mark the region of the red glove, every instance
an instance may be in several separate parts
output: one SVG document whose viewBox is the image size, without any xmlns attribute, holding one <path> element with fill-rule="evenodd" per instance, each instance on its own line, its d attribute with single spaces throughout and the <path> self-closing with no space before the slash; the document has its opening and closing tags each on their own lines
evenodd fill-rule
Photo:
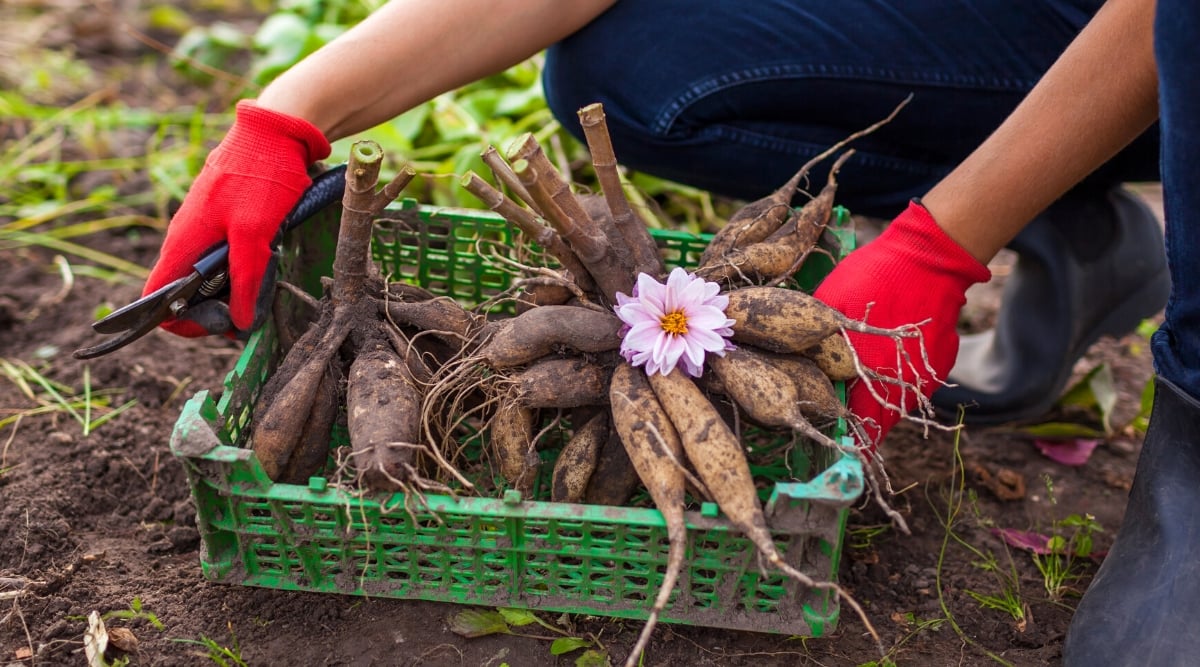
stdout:
<svg viewBox="0 0 1200 667">
<path fill-rule="evenodd" d="M 225 332 L 230 326 L 245 333 L 261 325 L 269 311 L 274 281 L 264 279 L 270 270 L 272 279 L 277 254 L 274 247 L 281 223 L 311 183 L 306 167 L 330 154 L 331 146 L 321 132 L 308 121 L 256 106 L 255 101 L 243 100 L 237 106 L 235 122 L 222 142 L 210 153 L 202 170 L 170 223 L 158 260 L 143 289 L 143 295 L 189 273 L 193 264 L 209 249 L 225 240 L 229 245 L 230 294 L 227 312 L 223 303 L 211 301 L 177 319 L 168 320 L 161 327 L 178 335 L 193 337 Z"/>
<path fill-rule="evenodd" d="M 921 329 L 928 360 L 940 380 L 945 380 L 956 358 L 959 342 L 956 324 L 970 285 L 989 280 L 991 271 L 942 231 L 928 211 L 915 199 L 906 210 L 895 219 L 878 238 L 850 254 L 836 266 L 815 292 L 815 296 L 849 317 L 879 327 L 891 328 L 929 320 Z M 865 443 L 872 451 L 902 415 L 878 402 L 861 378 L 851 387 L 847 398 L 850 411 L 867 421 L 867 430 L 873 441 Z M 897 351 L 894 339 L 884 336 L 849 332 L 850 340 L 864 367 L 893 378 L 897 377 Z M 921 391 L 927 399 L 939 385 L 924 367 L 917 339 L 905 339 L 905 349 L 919 372 Z M 876 393 L 897 406 L 902 392 L 894 383 L 873 382 Z M 915 408 L 918 399 L 910 389 L 905 395 L 905 411 Z M 904 381 L 917 383 L 917 377 L 910 368 L 904 367 Z"/>
</svg>

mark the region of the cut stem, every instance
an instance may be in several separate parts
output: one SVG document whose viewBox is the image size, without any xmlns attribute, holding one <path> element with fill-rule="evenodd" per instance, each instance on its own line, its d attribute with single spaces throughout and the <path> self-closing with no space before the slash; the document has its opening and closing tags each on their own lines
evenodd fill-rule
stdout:
<svg viewBox="0 0 1200 667">
<path fill-rule="evenodd" d="M 596 232 L 594 225 L 590 230 L 586 222 L 582 225 L 562 209 L 550 193 L 554 179 L 524 159 L 513 162 L 513 168 L 541 207 L 546 219 L 564 239 L 593 278 L 602 294 L 609 303 L 613 303 L 617 292 L 630 293 L 634 280 L 632 274 L 621 269 L 612 256 L 612 248 L 605 236 Z"/>
<path fill-rule="evenodd" d="M 369 250 L 374 214 L 372 207 L 375 197 L 375 190 L 382 162 L 383 153 L 379 145 L 371 141 L 362 141 L 354 144 L 351 148 L 340 224 L 333 268 L 333 285 L 331 295 L 335 308 L 340 308 L 342 304 L 352 304 L 361 300 L 368 271 Z"/>
<path fill-rule="evenodd" d="M 480 199 L 491 210 L 497 213 L 549 253 L 568 271 L 582 290 L 591 292 L 595 287 L 595 283 L 580 260 L 558 233 L 540 222 L 528 211 L 522 208 L 473 172 L 469 172 L 460 180 L 463 187 Z"/>
<path fill-rule="evenodd" d="M 376 188 L 384 154 L 380 146 L 373 140 L 356 141 L 351 147 L 337 245 L 333 267 L 333 283 L 331 295 L 335 309 L 361 301 L 371 260 L 370 246 L 374 220 L 415 176 L 415 171 L 407 165 L 377 194 Z"/>
<path fill-rule="evenodd" d="M 517 144 L 514 155 L 513 169 L 534 198 L 543 208 L 546 217 L 553 222 L 551 211 L 547 209 L 547 198 L 579 231 L 577 237 L 593 247 L 586 250 L 578 247 L 574 248 L 600 284 L 604 284 L 596 274 L 597 267 L 589 257 L 595 257 L 597 262 L 604 261 L 613 278 L 622 277 L 621 282 L 628 282 L 623 287 L 618 284 L 616 291 L 629 292 L 636 277 L 630 253 L 622 236 L 614 224 L 602 224 L 590 216 L 552 164 L 532 134 L 527 134 L 523 140 Z M 567 241 L 574 247 L 576 237 L 563 234 Z M 526 174 L 522 174 L 518 164 L 522 160 L 525 164 Z M 534 184 L 527 177 L 530 173 L 534 176 Z M 606 293 L 607 298 L 613 299 L 613 294 Z"/>
<path fill-rule="evenodd" d="M 591 154 L 593 167 L 618 231 L 628 247 L 634 266 L 635 273 L 645 272 L 657 279 L 666 271 L 656 245 L 646 226 L 634 212 L 626 198 L 618 170 L 618 166 L 602 104 L 594 103 L 579 109 L 578 115 Z"/>
<path fill-rule="evenodd" d="M 541 215 L 540 211 L 532 200 L 531 196 L 508 164 L 501 156 L 494 146 L 489 145 L 481 155 L 482 160 L 491 170 L 497 181 L 509 189 L 515 196 L 533 209 L 536 214 Z"/>
</svg>

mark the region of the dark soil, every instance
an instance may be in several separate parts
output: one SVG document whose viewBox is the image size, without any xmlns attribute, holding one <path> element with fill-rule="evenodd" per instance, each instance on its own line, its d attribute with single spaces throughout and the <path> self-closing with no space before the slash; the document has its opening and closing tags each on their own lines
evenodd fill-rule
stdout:
<svg viewBox="0 0 1200 667">
<path fill-rule="evenodd" d="M 220 393 L 224 374 L 233 366 L 241 344 L 220 339 L 188 340 L 158 332 L 115 354 L 85 363 L 71 359 L 71 350 L 98 342 L 89 325 L 98 303 L 123 304 L 138 297 L 139 287 L 79 276 L 66 293 L 51 252 L 38 248 L 0 249 L 0 358 L 28 362 L 56 381 L 80 391 L 86 368 L 93 388 L 115 390 L 114 405 L 136 398 L 136 406 L 87 435 L 71 416 L 60 411 L 28 416 L 0 429 L 0 665 L 82 665 L 87 614 L 128 610 L 135 599 L 163 625 L 109 615 L 108 628 L 129 628 L 138 642 L 133 665 L 209 664 L 197 642 L 203 638 L 237 651 L 248 665 L 572 665 L 578 653 L 554 657 L 545 637 L 503 636 L 463 639 L 450 631 L 446 620 L 462 608 L 449 604 L 277 591 L 207 583 L 201 575 L 195 513 L 180 463 L 171 454 L 167 441 L 184 401 L 201 388 Z M 1071 468 L 1042 457 L 1029 438 L 1004 428 L 963 430 L 956 459 L 955 436 L 939 431 L 924 435 L 908 424 L 895 428 L 884 449 L 896 495 L 891 501 L 911 527 L 911 536 L 887 527 L 883 514 L 869 505 L 853 512 L 839 578 L 863 605 L 895 662 L 902 665 L 1057 664 L 1071 612 L 1097 564 L 1085 558 L 1065 595 L 1052 600 L 1028 552 L 1006 550 L 989 526 L 1049 532 L 1055 519 L 1089 513 L 1106 529 L 1096 537 L 1098 550 L 1106 549 L 1120 523 L 1141 437 L 1125 428 L 1104 442 L 1084 467 Z M 862 623 L 847 610 L 832 636 L 812 639 L 681 626 L 660 626 L 646 656 L 645 665 L 857 665 L 881 658 Z M 1129 423 L 1151 371 L 1146 341 L 1136 336 L 1097 344 L 1079 366 L 1081 372 L 1103 362 L 1113 369 L 1120 395 L 1115 424 Z M 575 615 L 544 620 L 565 623 L 576 636 L 594 635 L 618 662 L 635 642 L 641 623 Z M 99 233 L 85 240 L 91 246 L 149 267 L 161 240 L 160 232 L 143 229 L 141 234 Z M 1003 582 L 966 546 L 996 556 L 1003 572 L 1015 572 L 1025 620 L 983 605 L 969 594 L 997 595 Z M 0 419 L 36 405 L 16 384 L 0 376 Z M 996 284 L 974 295 L 981 319 L 994 309 Z M 944 522 L 948 503 L 961 503 L 951 536 Z M 2 131 L 8 141 L 21 133 L 17 123 Z"/>
</svg>

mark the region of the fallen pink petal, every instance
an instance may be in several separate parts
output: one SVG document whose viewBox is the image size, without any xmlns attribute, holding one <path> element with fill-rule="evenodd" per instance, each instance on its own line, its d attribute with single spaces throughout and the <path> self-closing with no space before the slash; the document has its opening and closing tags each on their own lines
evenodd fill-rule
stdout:
<svg viewBox="0 0 1200 667">
<path fill-rule="evenodd" d="M 1085 465 L 1098 445 L 1100 441 L 1096 439 L 1082 439 L 1060 440 L 1035 439 L 1034 444 L 1044 456 L 1060 464 L 1077 467 Z"/>
<path fill-rule="evenodd" d="M 1006 529 L 994 528 L 990 530 L 992 535 L 1000 539 L 1008 546 L 1041 555 L 1045 555 L 1053 553 L 1048 545 L 1051 537 L 1037 532 L 1014 529 Z M 1086 556 L 1098 562 L 1102 561 L 1108 550 L 1093 550 Z"/>
<path fill-rule="evenodd" d="M 1013 529 L 1006 529 L 992 528 L 991 533 L 999 538 L 1009 546 L 1043 555 L 1051 553 L 1048 544 L 1050 537 L 1036 532 Z"/>
</svg>

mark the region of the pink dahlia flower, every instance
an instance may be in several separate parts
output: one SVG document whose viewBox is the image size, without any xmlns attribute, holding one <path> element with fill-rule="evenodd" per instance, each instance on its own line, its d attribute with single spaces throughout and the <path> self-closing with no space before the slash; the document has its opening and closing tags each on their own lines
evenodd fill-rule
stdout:
<svg viewBox="0 0 1200 667">
<path fill-rule="evenodd" d="M 621 353 L 628 362 L 635 366 L 644 366 L 648 375 L 659 373 L 667 375 L 680 363 L 686 374 L 696 378 L 702 374 L 705 353 L 722 355 L 734 346 L 727 340 L 732 334 L 733 320 L 727 318 L 724 311 L 728 304 L 728 296 L 720 294 L 720 285 L 699 278 L 681 268 L 675 268 L 669 275 L 665 285 L 644 273 L 640 274 L 631 297 L 618 292 L 615 312 L 624 323 Z"/>
</svg>

